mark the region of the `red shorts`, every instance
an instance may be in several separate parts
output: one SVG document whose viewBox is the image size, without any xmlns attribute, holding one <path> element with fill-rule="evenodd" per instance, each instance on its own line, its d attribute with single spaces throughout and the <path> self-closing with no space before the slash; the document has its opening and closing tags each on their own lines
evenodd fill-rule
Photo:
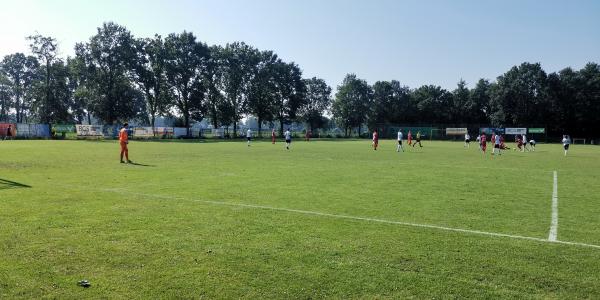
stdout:
<svg viewBox="0 0 600 300">
<path fill-rule="evenodd" d="M 120 141 L 121 150 L 123 151 L 127 151 L 128 150 L 127 143 L 128 142 Z"/>
</svg>

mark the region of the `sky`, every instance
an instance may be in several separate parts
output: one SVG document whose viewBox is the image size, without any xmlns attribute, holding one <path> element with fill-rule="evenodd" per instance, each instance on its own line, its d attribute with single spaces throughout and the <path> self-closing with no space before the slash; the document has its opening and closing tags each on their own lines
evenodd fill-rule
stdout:
<svg viewBox="0 0 600 300">
<path fill-rule="evenodd" d="M 243 41 L 262 50 L 274 50 L 283 60 L 296 62 L 303 70 L 305 77 L 319 77 L 324 79 L 334 88 L 340 84 L 346 74 L 353 73 L 372 84 L 379 80 L 396 80 L 412 88 L 427 84 L 439 85 L 447 89 L 453 89 L 461 78 L 472 88 L 479 78 L 494 79 L 514 66 L 524 62 L 539 62 L 547 72 L 558 71 L 566 67 L 581 68 L 589 61 L 600 63 L 600 1 L 508 0 L 448 0 L 444 1 L 414 0 L 233 0 L 210 1 L 174 0 L 169 1 L 147 0 L 0 0 L 0 57 L 15 52 L 30 52 L 25 37 L 38 32 L 58 39 L 61 56 L 73 55 L 75 43 L 89 40 L 103 22 L 112 21 L 125 26 L 137 37 L 149 37 L 157 33 L 164 36 L 173 32 L 191 31 L 202 41 L 210 45 L 239 41 Z"/>
</svg>

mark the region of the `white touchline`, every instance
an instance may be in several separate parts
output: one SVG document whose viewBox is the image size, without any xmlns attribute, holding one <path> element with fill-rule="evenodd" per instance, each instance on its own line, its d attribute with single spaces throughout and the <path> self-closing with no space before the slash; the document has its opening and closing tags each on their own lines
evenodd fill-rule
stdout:
<svg viewBox="0 0 600 300">
<path fill-rule="evenodd" d="M 553 176 L 553 183 L 552 204 L 551 225 L 548 238 L 549 241 L 555 242 L 557 241 L 558 219 L 558 204 L 557 181 L 557 171 L 554 171 Z"/>
<path fill-rule="evenodd" d="M 115 188 L 111 189 L 102 189 L 102 191 L 110 192 L 123 193 L 134 195 L 162 199 L 183 200 L 218 205 L 251 208 L 278 211 L 290 212 L 302 214 L 321 216 L 343 219 L 357 220 L 381 223 L 407 226 L 465 233 L 498 237 L 537 241 L 546 243 L 550 242 L 560 244 L 587 247 L 600 249 L 600 245 L 596 245 L 576 242 L 562 241 L 555 240 L 551 241 L 547 239 L 500 233 L 488 232 L 476 230 L 455 228 L 442 226 L 388 220 L 364 217 L 360 217 L 312 211 L 284 208 L 272 207 L 268 206 L 217 201 L 193 199 L 182 197 L 132 192 L 124 189 Z"/>
</svg>

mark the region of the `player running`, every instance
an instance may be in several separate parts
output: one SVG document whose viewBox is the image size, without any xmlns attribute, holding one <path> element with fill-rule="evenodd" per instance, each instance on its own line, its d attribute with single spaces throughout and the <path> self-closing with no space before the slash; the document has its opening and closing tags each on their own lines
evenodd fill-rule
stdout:
<svg viewBox="0 0 600 300">
<path fill-rule="evenodd" d="M 470 136 L 468 132 L 466 133 L 465 134 L 465 142 L 464 147 L 469 148 L 470 148 Z"/>
<path fill-rule="evenodd" d="M 563 135 L 562 144 L 563 144 L 564 152 L 564 156 L 568 156 L 567 155 L 569 148 L 570 142 L 571 144 L 570 137 L 567 135 Z"/>
<path fill-rule="evenodd" d="M 486 153 L 487 143 L 486 138 L 487 140 L 485 133 L 482 133 L 480 137 L 480 148 L 484 155 Z"/>
<path fill-rule="evenodd" d="M 120 163 L 126 163 L 123 159 L 124 154 L 127 161 L 127 163 L 132 163 L 128 156 L 128 123 L 124 123 L 122 128 L 120 129 L 119 134 L 119 140 L 121 149 L 120 156 Z"/>
<path fill-rule="evenodd" d="M 418 131 L 416 137 L 416 139 L 412 146 L 413 146 L 414 149 L 414 146 L 418 143 L 421 148 L 423 147 L 421 143 L 421 135 L 420 131 Z"/>
<path fill-rule="evenodd" d="M 247 146 L 250 147 L 252 138 L 252 130 L 250 129 L 248 129 L 246 133 L 247 142 Z"/>
<path fill-rule="evenodd" d="M 286 146 L 286 148 L 288 151 L 291 144 L 291 133 L 289 127 L 285 132 L 284 134 L 285 138 Z"/>
<path fill-rule="evenodd" d="M 379 137 L 378 136 L 377 130 L 374 130 L 373 134 L 372 135 L 372 146 L 374 150 L 377 150 Z"/>
<path fill-rule="evenodd" d="M 403 153 L 405 151 L 402 144 L 403 136 L 403 134 L 400 128 L 397 134 L 397 141 L 398 143 L 397 148 L 397 152 L 401 152 L 400 151 L 401 148 Z"/>
</svg>

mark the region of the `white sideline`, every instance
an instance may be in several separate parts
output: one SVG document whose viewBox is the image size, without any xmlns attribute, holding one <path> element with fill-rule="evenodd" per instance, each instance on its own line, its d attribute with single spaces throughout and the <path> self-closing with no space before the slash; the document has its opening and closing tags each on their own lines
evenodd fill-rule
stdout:
<svg viewBox="0 0 600 300">
<path fill-rule="evenodd" d="M 553 185 L 552 202 L 552 206 L 551 225 L 549 233 L 548 240 L 553 242 L 557 241 L 558 219 L 558 204 L 557 181 L 557 171 L 554 171 L 553 176 Z"/>
<path fill-rule="evenodd" d="M 546 243 L 551 243 L 587 247 L 600 249 L 600 245 L 596 245 L 576 242 L 561 241 L 557 240 L 552 241 L 547 239 L 500 233 L 488 232 L 476 230 L 464 229 L 441 226 L 388 220 L 372 218 L 336 214 L 320 212 L 276 207 L 248 204 L 206 200 L 193 199 L 182 197 L 132 192 L 124 189 L 102 189 L 103 191 L 129 194 L 133 195 L 163 199 L 178 200 L 183 200 L 218 205 L 250 208 L 297 213 L 302 214 L 328 217 L 342 219 L 347 219 L 374 222 L 388 224 L 400 225 L 412 227 L 424 228 L 472 234 L 496 237 L 502 237 L 516 239 L 528 240 Z"/>
</svg>

